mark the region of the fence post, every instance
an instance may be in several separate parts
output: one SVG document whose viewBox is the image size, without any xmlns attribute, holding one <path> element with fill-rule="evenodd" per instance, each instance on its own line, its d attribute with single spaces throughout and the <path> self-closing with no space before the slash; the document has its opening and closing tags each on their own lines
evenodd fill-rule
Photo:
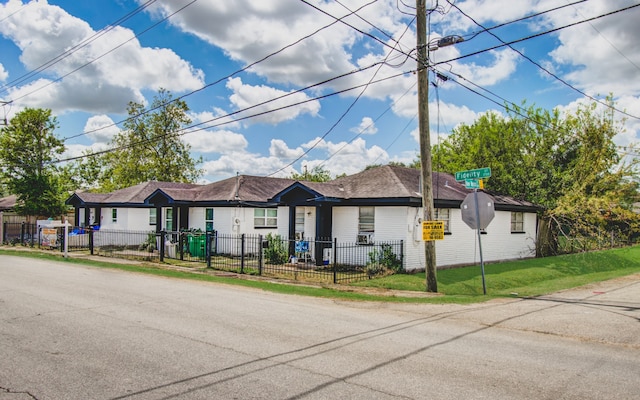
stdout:
<svg viewBox="0 0 640 400">
<path fill-rule="evenodd" d="M 160 260 L 158 261 L 163 262 L 164 262 L 165 250 L 165 238 L 166 232 L 163 230 L 159 232 L 160 234 Z"/>
<path fill-rule="evenodd" d="M 184 241 L 185 233 L 183 232 L 179 232 L 178 235 L 178 243 L 180 255 L 180 260 L 183 261 L 184 261 Z"/>
<path fill-rule="evenodd" d="M 88 237 L 89 243 L 90 255 L 94 255 L 94 230 L 92 226 L 90 226 L 88 230 L 89 230 L 89 239 Z"/>
<path fill-rule="evenodd" d="M 333 258 L 332 262 L 333 266 L 333 283 L 337 285 L 337 267 L 336 263 L 337 257 L 337 238 L 334 238 L 332 253 Z"/>
<path fill-rule="evenodd" d="M 263 237 L 261 234 L 257 237 L 259 238 L 259 256 L 258 262 L 259 276 L 262 276 L 263 270 L 263 265 L 264 259 L 263 255 L 264 249 L 263 241 Z"/>
<path fill-rule="evenodd" d="M 20 244 L 24 244 L 25 225 L 25 222 L 22 222 L 21 225 L 21 231 L 20 240 Z"/>
<path fill-rule="evenodd" d="M 401 271 L 405 271 L 404 252 L 404 240 L 400 240 L 400 253 L 401 267 Z"/>
<path fill-rule="evenodd" d="M 211 268 L 211 251 L 212 235 L 208 232 L 206 232 L 205 235 L 206 247 L 205 252 L 206 262 L 206 266 L 207 268 Z"/>
<path fill-rule="evenodd" d="M 60 250 L 63 254 L 65 252 L 66 236 L 64 233 L 64 228 L 57 228 L 57 235 L 61 237 L 60 244 Z M 58 232 L 62 232 L 63 233 L 58 233 Z"/>
<path fill-rule="evenodd" d="M 7 222 L 3 220 L 2 233 L 1 243 L 3 243 L 7 242 L 6 238 L 7 228 Z"/>
<path fill-rule="evenodd" d="M 243 274 L 244 274 L 245 254 L 245 234 L 243 233 L 241 237 L 241 264 L 240 273 Z"/>
</svg>

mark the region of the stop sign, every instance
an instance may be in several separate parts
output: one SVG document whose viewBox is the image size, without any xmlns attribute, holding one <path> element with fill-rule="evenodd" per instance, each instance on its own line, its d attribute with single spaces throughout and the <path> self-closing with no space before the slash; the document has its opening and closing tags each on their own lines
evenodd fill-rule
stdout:
<svg viewBox="0 0 640 400">
<path fill-rule="evenodd" d="M 490 196 L 483 192 L 474 192 L 468 194 L 462 202 L 461 207 L 462 220 L 472 229 L 485 229 L 493 219 L 495 215 L 494 202 Z"/>
</svg>

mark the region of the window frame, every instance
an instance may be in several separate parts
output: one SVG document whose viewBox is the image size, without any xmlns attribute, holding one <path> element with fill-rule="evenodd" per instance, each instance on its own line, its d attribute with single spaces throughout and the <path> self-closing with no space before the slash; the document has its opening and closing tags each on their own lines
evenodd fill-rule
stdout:
<svg viewBox="0 0 640 400">
<path fill-rule="evenodd" d="M 173 231 L 174 220 L 173 209 L 173 208 L 169 207 L 171 208 L 166 208 L 164 213 L 165 219 L 165 230 L 168 231 Z"/>
<path fill-rule="evenodd" d="M 118 215 L 118 209 L 116 208 L 112 208 L 111 216 L 112 220 L 113 223 L 117 223 Z"/>
<path fill-rule="evenodd" d="M 450 226 L 451 216 L 451 209 L 449 208 L 435 208 L 434 212 L 435 216 L 435 220 L 444 222 L 444 233 L 447 234 L 451 234 Z M 446 218 L 442 215 L 445 210 L 446 212 Z"/>
<path fill-rule="evenodd" d="M 214 230 L 214 223 L 215 215 L 214 208 L 210 207 L 206 207 L 208 208 L 205 208 L 204 218 L 205 228 L 205 232 L 213 232 Z M 210 224 L 210 228 L 212 229 L 209 229 L 209 223 Z M 210 216 L 209 214 L 210 211 Z"/>
<path fill-rule="evenodd" d="M 156 208 L 153 208 L 149 209 L 149 225 L 151 226 L 155 226 L 157 223 L 157 210 Z"/>
<path fill-rule="evenodd" d="M 511 219 L 510 226 L 511 232 L 512 234 L 517 233 L 525 233 L 524 226 L 524 212 L 512 211 L 511 214 Z"/>
<path fill-rule="evenodd" d="M 254 229 L 273 229 L 278 227 L 278 208 L 254 208 Z M 260 220 L 263 223 L 259 223 Z"/>
<path fill-rule="evenodd" d="M 358 209 L 358 232 L 356 240 L 356 243 L 360 245 L 370 245 L 374 244 L 375 238 L 375 206 L 359 206 Z"/>
<path fill-rule="evenodd" d="M 295 210 L 294 222 L 295 240 L 304 240 L 305 220 L 305 211 L 306 211 L 304 207 L 296 207 Z"/>
</svg>

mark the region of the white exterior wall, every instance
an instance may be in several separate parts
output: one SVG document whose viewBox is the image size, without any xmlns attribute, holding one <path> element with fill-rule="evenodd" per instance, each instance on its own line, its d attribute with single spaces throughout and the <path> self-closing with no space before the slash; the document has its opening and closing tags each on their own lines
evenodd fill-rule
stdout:
<svg viewBox="0 0 640 400">
<path fill-rule="evenodd" d="M 338 242 L 353 243 L 357 241 L 358 230 L 359 208 L 357 207 L 334 207 L 332 217 L 332 235 Z"/>
<path fill-rule="evenodd" d="M 375 241 L 404 240 L 404 265 L 407 270 L 425 269 L 424 243 L 422 239 L 422 228 L 420 222 L 422 215 L 422 209 L 413 207 L 375 207 Z M 535 239 L 537 230 L 535 213 L 524 213 L 524 233 L 511 233 L 511 211 L 496 211 L 496 216 L 486 230 L 486 234 L 481 235 L 484 262 L 535 257 Z M 460 209 L 450 209 L 450 234 L 446 234 L 444 240 L 436 240 L 436 263 L 438 267 L 479 263 L 480 259 L 476 230 L 470 229 L 462 220 Z M 358 215 L 358 207 L 335 207 L 334 212 L 334 236 L 341 242 L 354 242 L 357 235 Z"/>
<path fill-rule="evenodd" d="M 156 227 L 154 223 L 152 226 L 149 222 L 149 217 L 150 209 L 146 208 L 124 209 L 120 208 L 118 212 L 118 218 L 120 221 L 120 212 L 127 210 L 127 220 L 126 222 L 128 230 L 141 231 L 155 231 Z"/>
<path fill-rule="evenodd" d="M 244 207 L 194 207 L 189 209 L 189 228 L 205 230 L 205 218 L 206 208 L 213 208 L 214 218 L 214 229 L 220 234 L 240 234 L 261 235 L 265 236 L 270 233 L 288 237 L 289 219 L 289 207 L 278 207 L 278 222 L 276 228 L 255 228 L 254 223 L 254 208 Z"/>
</svg>

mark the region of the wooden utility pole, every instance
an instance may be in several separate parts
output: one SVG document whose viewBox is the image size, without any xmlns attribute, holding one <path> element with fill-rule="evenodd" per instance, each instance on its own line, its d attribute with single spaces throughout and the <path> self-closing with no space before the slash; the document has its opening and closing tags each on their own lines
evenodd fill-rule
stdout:
<svg viewBox="0 0 640 400">
<path fill-rule="evenodd" d="M 422 187 L 423 221 L 434 221 L 432 175 L 432 167 L 428 103 L 428 54 L 426 12 L 425 0 L 416 0 L 417 44 L 417 70 L 419 135 Z M 424 241 L 425 254 L 426 292 L 437 292 L 436 261 L 435 241 Z"/>
</svg>

